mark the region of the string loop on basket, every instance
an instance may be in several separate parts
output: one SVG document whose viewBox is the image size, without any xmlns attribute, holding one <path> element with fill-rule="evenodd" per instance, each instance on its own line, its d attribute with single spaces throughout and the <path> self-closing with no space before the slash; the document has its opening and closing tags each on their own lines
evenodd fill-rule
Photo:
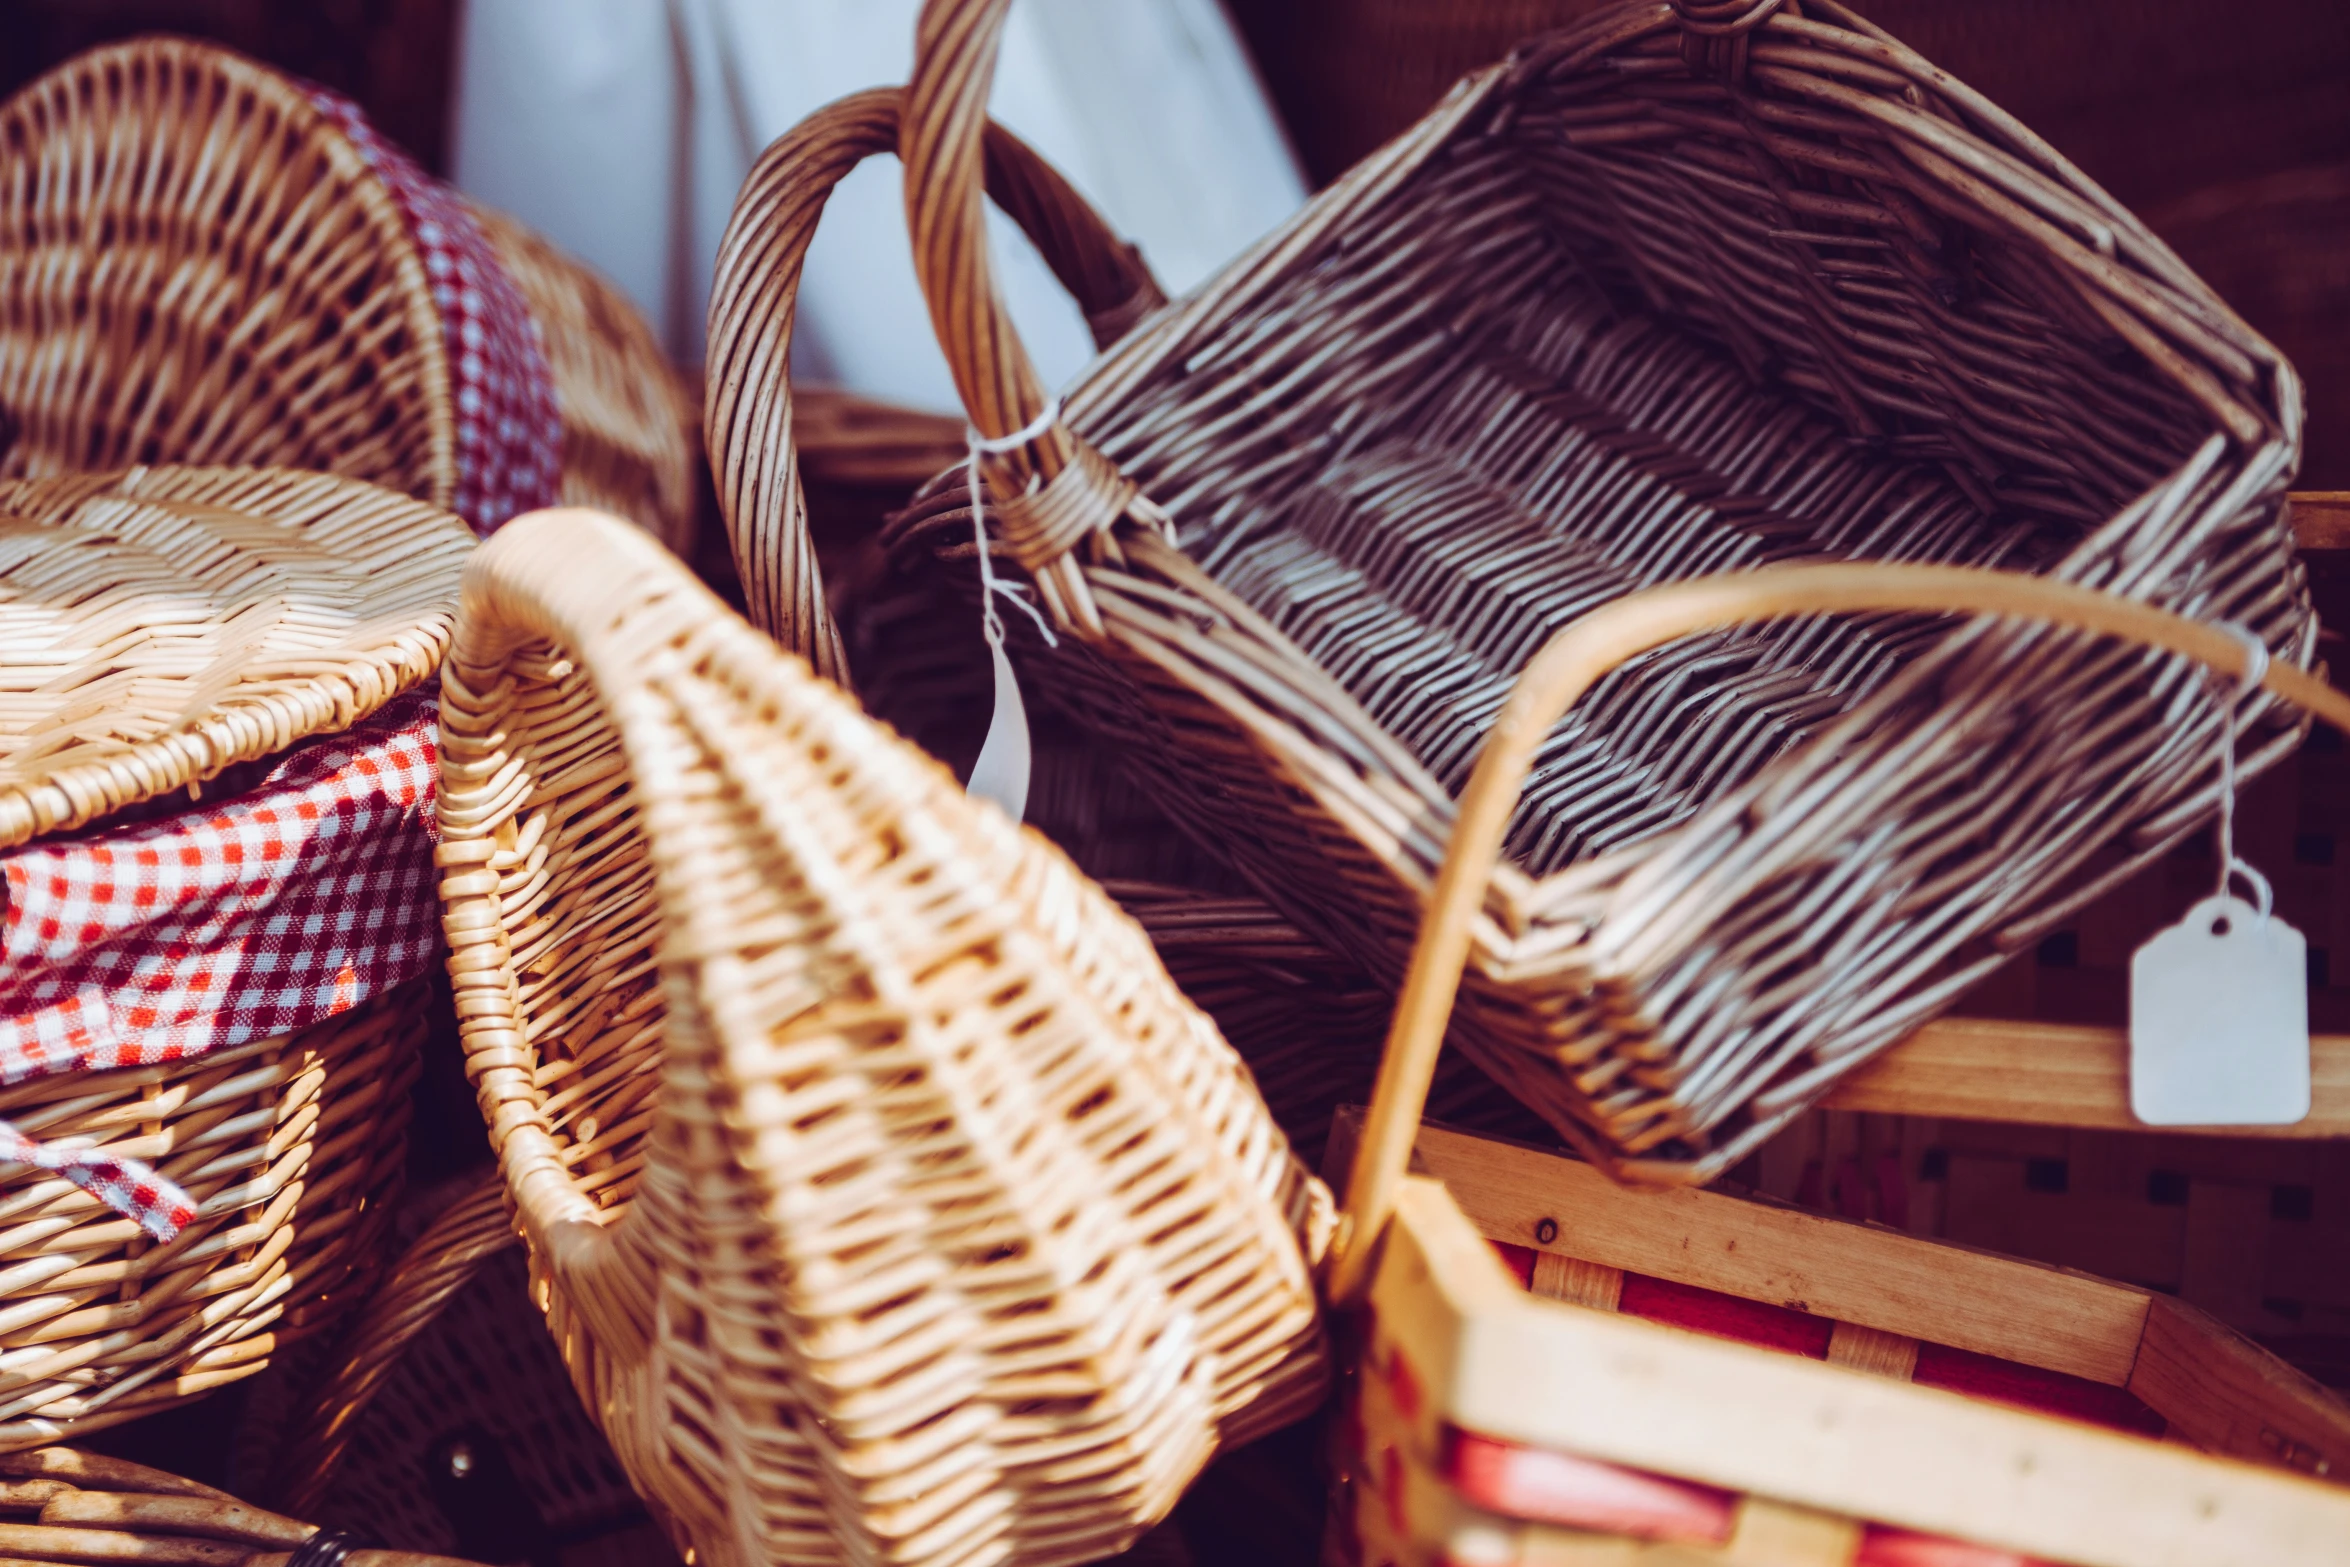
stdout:
<svg viewBox="0 0 2350 1567">
<path fill-rule="evenodd" d="M 1057 395 L 1049 400 L 1035 418 L 1022 428 L 1003 437 L 990 438 L 967 423 L 967 483 L 981 585 L 983 634 L 991 647 L 1000 650 L 1004 647 L 1004 628 L 994 600 L 1000 594 L 1019 607 L 1034 621 L 1049 646 L 1058 647 L 1057 638 L 1041 612 L 1028 601 L 1022 585 L 1000 581 L 993 571 L 982 492 L 981 458 L 1015 451 L 1040 438 L 1061 419 L 1061 401 Z"/>
<path fill-rule="evenodd" d="M 2233 832 L 2236 780 L 2237 708 L 2244 698 L 2258 691 L 2269 669 L 2271 655 L 2265 643 L 2256 633 L 2236 622 L 2221 622 L 2218 627 L 2246 648 L 2246 664 L 2234 687 L 2220 698 L 2221 728 L 2221 781 L 2218 826 L 2218 896 L 2227 896 L 2232 882 L 2241 877 L 2254 891 L 2257 910 L 2264 919 L 2272 913 L 2274 891 L 2265 876 L 2235 854 Z"/>
</svg>

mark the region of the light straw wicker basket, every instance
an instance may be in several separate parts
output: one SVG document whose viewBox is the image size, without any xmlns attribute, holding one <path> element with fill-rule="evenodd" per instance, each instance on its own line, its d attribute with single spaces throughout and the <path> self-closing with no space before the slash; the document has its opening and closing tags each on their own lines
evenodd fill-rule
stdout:
<svg viewBox="0 0 2350 1567">
<path fill-rule="evenodd" d="M 1320 1402 L 1326 1366 L 1310 1273 L 1328 1198 L 1289 1153 L 1238 1060 L 1165 978 L 1142 933 L 1042 840 L 965 797 L 949 775 L 730 613 L 640 534 L 590 514 L 548 513 L 513 525 L 474 555 L 442 693 L 442 892 L 461 1035 L 557 1342 L 625 1468 L 679 1536 L 709 1562 L 1085 1562 L 1120 1548 L 1163 1514 L 1211 1451 L 1302 1416 Z"/>
<path fill-rule="evenodd" d="M 1398 972 L 1467 768 L 1518 667 L 1546 633 L 1642 585 L 1776 560 L 1843 557 L 2010 566 L 2246 624 L 2297 667 L 2314 656 L 2314 626 L 2281 513 L 2302 419 L 2295 376 L 2133 219 L 1996 108 L 1829 1 L 1649 4 L 1615 6 L 1483 73 L 1192 298 L 1151 318 L 1071 387 L 1045 434 L 985 465 L 997 551 L 1060 631 L 1053 650 L 1023 616 L 1006 617 L 1031 700 L 1056 704 L 1125 752 L 1132 781 L 1304 929 L 1384 976 Z M 2214 798 L 2216 722 L 2198 681 L 2129 651 L 2060 658 L 2058 633 L 1888 618 L 1727 632 L 1643 659 L 1552 736 L 1481 920 L 1458 1030 L 1471 1058 L 1619 1174 L 1678 1183 L 1715 1175 L 2102 885 L 2082 868 L 2119 843 L 2111 884 L 2196 826 Z M 1035 422 L 1047 402 L 993 291 L 979 204 L 979 132 L 1006 0 L 931 0 L 901 136 L 918 273 L 976 428 L 1002 438 Z M 800 544 L 735 516 L 734 546 L 777 605 L 819 605 Z M 958 471 L 901 523 L 906 548 L 970 546 Z M 2283 755 L 2298 731 L 2264 718 L 2245 742 L 2247 770 Z"/>
<path fill-rule="evenodd" d="M 1776 1567 L 2155 1567 L 2334 1563 L 2350 1533 L 2350 1488 L 2311 1481 L 2350 1459 L 2350 1409 L 2199 1313 L 2142 1290 L 1691 1192 L 1624 1194 L 1568 1162 L 1474 1138 L 1422 1133 L 1419 1123 L 1487 883 L 1546 732 L 1630 658 L 1713 629 L 1801 616 L 1961 611 L 2097 632 L 2242 681 L 2255 673 L 2243 644 L 2220 629 L 2069 584 L 1979 569 L 1833 564 L 1714 577 L 1634 595 L 1561 632 L 1528 665 L 1477 764 L 1428 909 L 1351 1166 L 1329 1296 L 1362 1312 L 1348 1468 L 1357 1488 L 1333 1560 L 1402 1567 L 1458 1562 L 1774 1563 Z M 1826 1369 L 1617 1317 L 1633 1274 L 1737 1297 L 1783 1319 L 1818 1313 Z M 2298 668 L 2269 665 L 2260 686 L 2350 732 L 2350 699 Z M 2114 1418 L 2177 1447 L 1995 1407 L 2018 1402 Z M 1530 1300 L 1487 1248 L 1486 1238 L 1533 1249 Z M 1911 1380 L 1988 1393 L 1975 1403 Z M 1700 1327 L 1719 1308 L 1666 1314 Z M 1436 1179 L 1406 1177 L 1415 1155 Z"/>
<path fill-rule="evenodd" d="M 451 1558 L 369 1548 L 354 1536 L 340 1535 L 249 1505 L 223 1491 L 140 1465 L 70 1448 L 53 1447 L 0 1458 L 0 1533 L 0 1548 L 11 1562 L 68 1564 L 138 1562 L 170 1567 L 470 1567 Z"/>
<path fill-rule="evenodd" d="M 23 982 L 27 939 L 48 965 L 111 950 L 120 981 L 97 997 L 110 1035 L 77 1047 L 73 1028 L 93 1026 L 78 997 L 45 1004 L 65 1022 L 36 1045 L 12 1044 L 0 1118 L 45 1145 L 78 1140 L 155 1168 L 195 1201 L 195 1219 L 163 1245 L 65 1179 L 9 1165 L 0 1185 L 0 1349 L 10 1368 L 0 1392 L 0 1449 L 42 1445 L 260 1371 L 278 1348 L 325 1325 L 376 1263 L 404 1161 L 407 1092 L 424 1028 L 425 997 L 416 982 L 333 1004 L 275 994 L 302 977 L 298 954 L 252 948 L 188 951 L 185 944 L 237 911 L 216 905 L 167 932 L 10 931 L 9 960 Z M 0 846 L 32 845 L 61 876 L 104 870 L 119 842 L 126 866 L 144 838 L 59 838 L 65 828 L 191 823 L 200 835 L 215 806 L 168 808 L 228 768 L 247 773 L 305 739 L 356 724 L 431 676 L 449 640 L 458 577 L 473 540 L 457 518 L 377 487 L 313 473 L 167 468 L 0 484 L 0 616 L 17 685 L 0 728 Z M 152 995 L 127 964 L 151 938 L 169 943 L 149 956 L 211 965 L 199 978 L 273 993 L 218 997 L 220 1005 L 311 1024 L 248 1039 L 187 998 L 145 1035 L 136 1010 Z M 103 905 L 109 890 L 171 908 L 170 881 L 130 878 L 83 893 Z M 269 802 L 267 782 L 230 797 Z M 265 855 L 300 836 L 249 842 Z M 72 1061 L 42 1056 L 60 1044 L 78 1052 Z M 417 862 L 430 852 L 418 819 Z"/>
<path fill-rule="evenodd" d="M 283 465 L 360 477 L 449 508 L 460 494 L 460 347 L 449 340 L 452 303 L 379 166 L 297 81 L 210 44 L 151 37 L 90 51 L 29 84 L 0 108 L 0 424 L 14 443 L 0 455 L 0 474 L 46 474 L 150 461 Z M 692 509 L 692 414 L 648 327 L 613 287 L 506 218 L 473 214 L 531 315 L 561 422 L 561 499 L 614 510 L 682 548 Z"/>
</svg>

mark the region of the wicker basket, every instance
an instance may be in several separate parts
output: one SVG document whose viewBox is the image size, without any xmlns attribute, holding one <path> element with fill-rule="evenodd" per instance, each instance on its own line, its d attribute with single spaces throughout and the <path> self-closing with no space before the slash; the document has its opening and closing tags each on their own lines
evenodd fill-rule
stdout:
<svg viewBox="0 0 2350 1567">
<path fill-rule="evenodd" d="M 475 555 L 443 687 L 442 892 L 461 1033 L 558 1344 L 624 1466 L 680 1539 L 709 1562 L 1086 1562 L 1122 1546 L 1163 1514 L 1210 1452 L 1313 1410 L 1326 1370 L 1308 1261 L 1323 1239 L 1328 1197 L 1291 1156 L 1237 1060 L 1158 970 L 1143 935 L 1039 839 L 966 799 L 950 777 L 731 614 L 639 534 L 588 513 L 547 513 L 511 527 Z"/>
<path fill-rule="evenodd" d="M 1067 422 L 986 463 L 998 549 L 1060 628 L 1057 645 L 1008 617 L 1026 684 L 1125 751 L 1132 781 L 1302 927 L 1379 974 L 1397 973 L 1470 760 L 1517 667 L 1546 632 L 1649 581 L 1818 555 L 2007 565 L 2244 622 L 2296 666 L 2313 657 L 2314 627 L 2281 514 L 2301 419 L 2294 375 L 2138 225 L 2017 124 L 1832 4 L 1721 6 L 1620 5 L 1480 76 L 1188 302 L 1152 317 L 1066 394 Z M 2053 633 L 1905 619 L 1728 632 L 1647 658 L 1553 736 L 1480 928 L 1459 1032 L 1475 1062 L 1621 1174 L 1676 1183 L 1711 1177 L 2098 888 L 2075 873 L 2106 845 L 2127 845 L 2122 874 L 2195 828 L 2215 793 L 2215 720 L 2194 675 L 2130 652 L 2059 659 Z M 992 293 L 978 203 L 978 130 L 1005 0 L 935 0 L 926 11 L 903 137 L 918 271 L 977 429 L 1000 439 L 1038 422 L 1046 402 Z M 818 605 L 803 540 L 744 532 L 734 540 L 779 604 Z M 969 546 L 970 516 L 953 474 L 902 522 L 907 547 Z M 2296 731 L 2267 721 L 2248 740 L 2247 772 L 2286 752 Z"/>
<path fill-rule="evenodd" d="M 340 1535 L 252 1506 L 216 1489 L 136 1464 L 69 1448 L 52 1447 L 0 1458 L 0 1530 L 0 1549 L 13 1562 L 71 1564 L 138 1562 L 182 1567 L 471 1567 L 450 1558 L 367 1548 L 351 1535 Z"/>
<path fill-rule="evenodd" d="M 378 139 L 349 105 L 215 46 L 156 37 L 91 51 L 33 82 L 0 107 L 0 324 L 0 413 L 14 444 L 0 456 L 0 473 L 37 475 L 147 461 L 272 464 L 358 476 L 458 511 L 485 530 L 526 506 L 562 500 L 614 509 L 682 548 L 692 507 L 692 416 L 648 328 L 615 289 L 506 219 L 475 212 Z"/>
<path fill-rule="evenodd" d="M 1977 1567 L 2332 1563 L 2350 1534 L 2350 1491 L 2273 1470 L 2329 1475 L 2350 1461 L 2350 1408 L 2192 1309 L 2131 1288 L 1693 1192 L 1634 1195 L 1558 1158 L 1418 1127 L 1472 929 L 1518 793 L 1550 724 L 1631 657 L 1708 628 L 1806 615 L 1962 610 L 2066 625 L 2147 645 L 2243 679 L 2254 672 L 2243 646 L 2225 633 L 2118 597 L 2019 575 L 1947 568 L 1825 565 L 1726 576 L 1651 591 L 1600 611 L 1559 636 L 1532 662 L 1478 764 L 1416 948 L 1370 1110 L 1355 1143 L 1331 1298 L 1367 1307 L 1354 1358 L 1353 1498 L 1335 1559 L 1403 1567 L 1465 1561 L 1768 1562 L 1798 1567 L 1886 1567 L 1923 1561 Z M 2301 670 L 2269 667 L 2261 684 L 2350 732 L 2350 700 Z M 1800 1351 L 1849 1367 L 1839 1374 L 1577 1308 L 1595 1306 Z M 1532 1289 L 1577 1306 L 1528 1301 L 1479 1236 L 1523 1247 Z M 2017 1402 L 2136 1429 L 2136 1439 L 1996 1408 Z M 2272 1471 L 2183 1453 L 2144 1439 L 2163 1436 Z M 1405 1178 L 1413 1158 L 1439 1180 Z"/>
<path fill-rule="evenodd" d="M 825 606 L 795 448 L 789 357 L 801 268 L 833 187 L 868 156 L 898 148 L 900 92 L 881 88 L 832 103 L 765 150 L 738 195 L 720 251 L 709 311 L 704 426 L 709 461 L 743 581 L 749 619 L 829 677 L 847 684 L 846 660 Z M 1067 183 L 1020 140 L 989 122 L 983 134 L 986 189 L 1032 240 L 1084 311 L 1099 345 L 1107 347 L 1165 301 L 1135 248 L 1120 239 Z M 936 428 L 893 419 L 891 446 L 920 448 Z M 828 398 L 821 405 L 819 433 L 832 433 L 840 404 Z"/>
<path fill-rule="evenodd" d="M 263 1369 L 277 1349 L 324 1326 L 376 1264 L 403 1163 L 409 1085 L 425 1025 L 423 988 L 433 949 L 425 747 L 411 732 L 431 711 L 404 693 L 429 678 L 449 640 L 458 577 L 473 540 L 456 518 L 390 492 L 325 475 L 243 470 L 157 469 L 0 484 L 0 614 L 16 679 L 0 729 L 0 858 L 9 904 L 0 946 L 0 1118 L 43 1147 L 142 1163 L 184 1191 L 194 1215 L 164 1244 L 68 1175 L 0 1165 L 8 1284 L 0 1340 L 11 1367 L 0 1397 L 0 1450 L 38 1445 L 107 1425 Z M 342 781 L 392 776 L 403 759 L 418 762 L 409 814 Z M 359 732 L 282 756 L 308 738 L 365 721 Z M 395 900 L 402 876 L 424 902 Z"/>
</svg>

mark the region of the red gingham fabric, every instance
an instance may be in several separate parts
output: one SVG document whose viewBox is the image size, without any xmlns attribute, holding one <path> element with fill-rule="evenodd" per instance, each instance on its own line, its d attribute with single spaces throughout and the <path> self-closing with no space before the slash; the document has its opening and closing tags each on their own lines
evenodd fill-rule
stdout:
<svg viewBox="0 0 2350 1567">
<path fill-rule="evenodd" d="M 411 692 L 348 733 L 313 742 L 280 760 L 256 789 L 163 818 L 80 837 L 38 842 L 0 854 L 8 905 L 0 920 L 0 1081 L 168 1062 L 305 1027 L 350 1009 L 425 971 L 437 952 L 437 902 L 432 861 L 437 756 L 434 699 Z M 76 1159 L 56 1148 L 29 1159 L 4 1151 L 15 1132 L 0 1122 L 0 1157 L 56 1170 L 161 1236 L 185 1196 L 129 1161 Z"/>
<path fill-rule="evenodd" d="M 196 1207 L 186 1193 L 139 1162 L 76 1146 L 73 1142 L 42 1144 L 33 1142 L 5 1122 L 0 1122 L 0 1159 L 56 1173 L 95 1196 L 111 1210 L 131 1219 L 158 1242 L 172 1240 L 196 1215 Z"/>
<path fill-rule="evenodd" d="M 305 88 L 313 103 L 343 130 L 392 195 L 422 256 L 444 328 L 457 420 L 458 484 L 452 507 L 484 537 L 516 515 L 559 502 L 563 429 L 537 321 L 462 200 L 374 131 L 355 104 L 315 85 Z"/>
</svg>

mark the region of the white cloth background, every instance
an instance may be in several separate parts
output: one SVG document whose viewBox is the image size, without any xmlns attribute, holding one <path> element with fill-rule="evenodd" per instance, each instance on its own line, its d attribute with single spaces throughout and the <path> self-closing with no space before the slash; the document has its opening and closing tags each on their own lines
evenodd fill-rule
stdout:
<svg viewBox="0 0 2350 1567">
<path fill-rule="evenodd" d="M 822 103 L 867 86 L 903 82 L 910 71 L 916 0 L 468 0 L 461 33 L 454 146 L 455 182 L 478 199 L 516 214 L 607 274 L 636 300 L 681 362 L 699 362 L 713 260 L 738 186 L 761 148 Z M 1144 253 L 1171 294 L 1193 287 L 1303 201 L 1303 184 L 1241 46 L 1215 0 L 1019 0 L 1007 26 L 992 112 L 1039 149 Z M 919 406 L 952 411 L 955 397 L 914 280 L 905 233 L 899 165 L 881 156 L 850 177 L 835 195 L 806 265 L 795 350 L 796 373 Z M 1092 355 L 1083 321 L 1034 253 L 997 214 L 997 253 L 1004 292 L 1047 384 L 1063 383 Z"/>
</svg>

